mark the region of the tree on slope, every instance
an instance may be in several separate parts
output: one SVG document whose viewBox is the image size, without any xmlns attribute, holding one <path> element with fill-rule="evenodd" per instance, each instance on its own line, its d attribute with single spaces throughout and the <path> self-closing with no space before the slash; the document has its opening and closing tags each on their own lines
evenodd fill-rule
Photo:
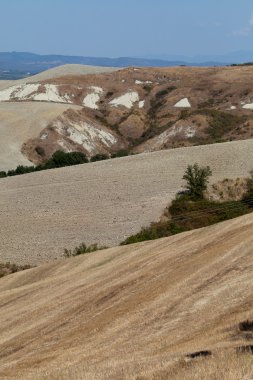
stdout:
<svg viewBox="0 0 253 380">
<path fill-rule="evenodd" d="M 246 193 L 243 198 L 243 201 L 249 205 L 251 207 L 253 207 L 253 171 L 250 172 L 251 176 L 248 180 L 247 178 L 247 189 Z"/>
<path fill-rule="evenodd" d="M 183 178 L 186 182 L 185 188 L 186 188 L 189 197 L 194 200 L 203 199 L 204 197 L 204 192 L 207 188 L 207 185 L 209 181 L 209 177 L 213 174 L 209 166 L 204 167 L 200 167 L 196 162 L 194 165 L 188 165 L 188 166 L 184 175 Z"/>
</svg>

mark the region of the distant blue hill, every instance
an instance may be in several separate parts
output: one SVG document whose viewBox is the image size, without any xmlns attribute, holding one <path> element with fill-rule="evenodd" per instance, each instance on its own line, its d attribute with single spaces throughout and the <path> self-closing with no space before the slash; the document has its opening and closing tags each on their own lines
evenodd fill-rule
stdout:
<svg viewBox="0 0 253 380">
<path fill-rule="evenodd" d="M 41 55 L 24 52 L 0 52 L 0 79 L 17 79 L 36 74 L 43 71 L 65 64 L 79 64 L 96 66 L 115 67 L 120 67 L 120 68 L 132 66 L 143 67 L 155 67 L 184 66 L 213 66 L 224 65 L 226 64 L 212 61 L 201 63 L 194 63 L 177 60 L 170 61 L 170 60 L 157 59 L 139 58 L 123 57 L 117 58 L 95 57 L 70 56 L 58 55 Z"/>
</svg>

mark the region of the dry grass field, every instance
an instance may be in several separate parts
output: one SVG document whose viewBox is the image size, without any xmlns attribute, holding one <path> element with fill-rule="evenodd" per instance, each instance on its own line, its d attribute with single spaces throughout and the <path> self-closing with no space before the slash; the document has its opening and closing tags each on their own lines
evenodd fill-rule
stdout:
<svg viewBox="0 0 253 380">
<path fill-rule="evenodd" d="M 19 264 L 28 264 L 33 265 L 61 257 L 65 248 L 73 248 L 83 242 L 87 244 L 97 243 L 104 246 L 114 246 L 150 223 L 159 219 L 164 209 L 173 198 L 183 184 L 182 177 L 187 165 L 197 162 L 202 165 L 210 165 L 213 171 L 212 182 L 216 182 L 227 178 L 234 178 L 248 176 L 253 167 L 253 140 L 186 148 L 182 148 L 158 152 L 143 154 L 77 166 L 51 170 L 12 177 L 8 177 L 0 180 L 0 200 L 1 240 L 0 253 L 2 262 L 9 261 Z"/>
<path fill-rule="evenodd" d="M 253 270 L 252 258 L 253 236 L 253 214 L 209 227 L 154 241 L 123 247 L 118 247 L 48 264 L 23 272 L 8 276 L 0 280 L 0 379 L 50 379 L 55 380 L 80 379 L 110 379 L 161 380 L 170 379 L 223 380 L 252 379 L 253 369 L 253 358 L 247 354 L 236 355 L 237 347 L 253 344 L 252 331 L 240 331 L 239 323 L 248 319 L 252 320 Z M 187 359 L 187 354 L 208 349 L 213 357 Z"/>
</svg>

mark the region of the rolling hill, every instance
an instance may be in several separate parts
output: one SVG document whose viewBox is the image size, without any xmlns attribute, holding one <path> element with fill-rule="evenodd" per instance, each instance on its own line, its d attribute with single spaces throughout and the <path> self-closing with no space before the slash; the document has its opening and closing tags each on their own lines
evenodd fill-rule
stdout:
<svg viewBox="0 0 253 380">
<path fill-rule="evenodd" d="M 149 66 L 154 67 L 164 67 L 180 65 L 190 65 L 203 66 L 218 65 L 212 58 L 205 57 L 202 62 L 198 61 L 197 63 L 188 63 L 195 61 L 186 58 L 182 59 L 174 58 L 167 59 L 151 58 L 144 58 L 122 57 L 117 58 L 99 57 L 66 56 L 62 55 L 41 55 L 24 52 L 0 52 L 0 79 L 19 79 L 24 77 L 28 77 L 35 74 L 61 65 L 72 64 L 107 67 L 119 67 L 140 66 L 145 67 Z M 230 56 L 230 60 L 221 60 L 220 62 L 235 62 Z M 225 63 L 220 63 L 221 65 Z"/>
<path fill-rule="evenodd" d="M 0 102 L 2 113 L 0 113 L 0 128 L 10 135 L 10 143 L 17 140 L 20 151 L 13 152 L 9 166 L 4 147 L 5 142 L 0 140 L 0 170 L 14 169 L 14 166 L 29 161 L 35 164 L 45 162 L 57 150 L 71 151 L 76 150 L 85 153 L 89 158 L 97 154 L 109 155 L 119 150 L 124 149 L 131 153 L 147 152 L 184 146 L 192 146 L 217 142 L 248 139 L 253 136 L 253 119 L 252 66 L 199 68 L 182 67 L 172 68 L 131 68 L 118 70 L 107 68 L 88 68 L 77 65 L 53 69 L 24 81 L 1 83 Z M 49 115 L 56 104 L 55 117 L 45 118 L 38 112 L 37 124 L 33 113 L 27 112 L 26 119 L 22 118 L 22 108 L 27 106 L 36 109 L 43 104 L 49 104 Z M 5 107 L 7 114 L 10 103 L 15 107 L 16 123 L 4 116 Z M 29 123 L 34 125 L 34 129 L 29 128 L 30 132 L 20 136 L 20 130 L 25 129 Z M 59 112 L 58 104 L 63 104 L 62 112 Z M 38 147 L 42 150 L 43 155 L 37 153 Z M 21 153 L 25 158 L 21 160 Z"/>
<path fill-rule="evenodd" d="M 0 279 L 0 378 L 26 380 L 109 379 L 153 380 L 180 379 L 204 380 L 208 370 L 208 380 L 249 380 L 252 372 L 253 334 L 252 305 L 252 278 L 253 214 L 171 237 L 123 247 L 116 246 L 129 236 L 162 217 L 163 211 L 183 185 L 182 177 L 188 164 L 210 165 L 213 173 L 210 188 L 219 197 L 225 177 L 227 194 L 237 177 L 246 177 L 253 168 L 253 117 L 252 67 L 186 68 L 137 68 L 120 69 L 67 65 L 44 72 L 28 79 L 0 82 L 0 170 L 9 170 L 18 166 L 44 163 L 57 150 L 84 152 L 89 158 L 98 153 L 109 155 L 122 149 L 127 150 L 130 156 L 76 166 L 54 169 L 0 179 L 1 262 L 38 266 Z M 103 245 L 110 248 L 73 258 L 63 258 L 64 248 L 72 249 L 82 243 Z M 246 186 L 246 180 L 240 179 L 236 183 Z"/>
<path fill-rule="evenodd" d="M 164 209 L 175 196 L 183 184 L 182 177 L 188 164 L 210 165 L 213 171 L 212 183 L 228 178 L 246 177 L 253 168 L 253 139 L 227 143 L 160 151 L 76 166 L 50 170 L 13 177 L 4 178 L 0 180 L 0 201 L 1 239 L 0 253 L 2 262 L 10 261 L 19 264 L 36 264 L 62 257 L 65 248 L 73 248 L 83 242 L 87 244 L 98 243 L 99 245 L 114 246 L 150 223 L 159 219 Z"/>
<path fill-rule="evenodd" d="M 28 166 L 32 164 L 25 155 L 22 154 L 22 147 L 24 142 L 32 138 L 36 138 L 39 133 L 51 122 L 69 108 L 78 110 L 79 106 L 69 106 L 65 104 L 39 103 L 34 104 L 28 102 L 21 105 L 16 103 L 0 103 L 0 139 L 1 143 L 0 162 L 0 166 L 2 170 L 6 170 L 14 168 L 18 165 L 23 165 Z"/>
<path fill-rule="evenodd" d="M 240 355 L 236 368 L 232 360 L 237 348 L 252 345 L 252 332 L 240 330 L 240 323 L 252 317 L 252 295 L 253 289 L 252 270 L 253 219 L 252 214 L 221 224 L 189 232 L 172 237 L 125 247 L 117 247 L 71 259 L 67 259 L 5 277 L 0 282 L 0 322 L 1 328 L 0 351 L 0 378 L 5 379 L 35 380 L 48 379 L 136 379 L 148 380 L 189 378 L 198 380 L 216 378 L 222 380 L 249 379 L 252 372 L 252 358 Z M 189 354 L 206 351 L 214 356 L 205 372 L 198 372 L 198 366 L 211 359 L 191 360 Z M 226 354 L 226 361 L 220 373 L 216 361 L 221 360 L 222 352 Z"/>
</svg>

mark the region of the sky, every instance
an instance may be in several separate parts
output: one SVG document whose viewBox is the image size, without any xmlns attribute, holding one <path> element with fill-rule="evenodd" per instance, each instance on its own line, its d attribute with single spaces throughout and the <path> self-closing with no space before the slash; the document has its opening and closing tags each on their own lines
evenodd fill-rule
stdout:
<svg viewBox="0 0 253 380">
<path fill-rule="evenodd" d="M 117 57 L 124 56 L 139 57 L 162 58 L 177 56 L 218 55 L 240 50 L 253 51 L 253 0 L 247 0 L 0 0 L 1 21 L 0 26 L 0 51 L 23 51 L 41 54 L 58 54 L 103 57 Z"/>
</svg>

